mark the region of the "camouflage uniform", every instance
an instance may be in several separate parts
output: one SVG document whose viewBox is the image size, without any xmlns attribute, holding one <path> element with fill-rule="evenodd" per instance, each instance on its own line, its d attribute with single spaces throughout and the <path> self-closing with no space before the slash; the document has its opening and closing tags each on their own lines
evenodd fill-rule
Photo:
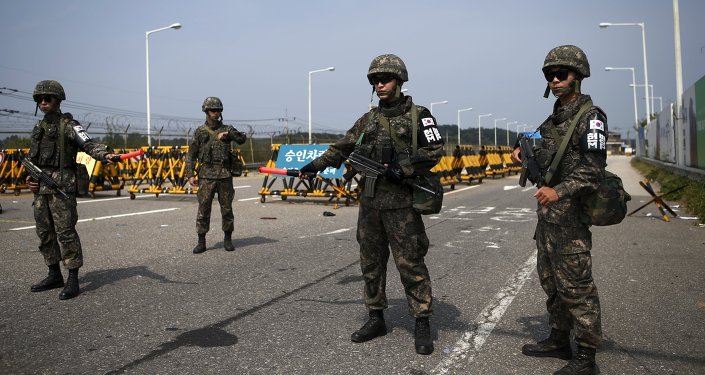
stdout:
<svg viewBox="0 0 705 375">
<path fill-rule="evenodd" d="M 548 297 L 546 303 L 550 318 L 550 327 L 562 331 L 575 330 L 575 340 L 578 345 L 590 348 L 599 348 L 602 339 L 599 297 L 592 276 L 592 262 L 590 252 L 592 245 L 592 237 L 580 197 L 595 190 L 604 175 L 606 164 L 606 153 L 604 145 L 588 145 L 591 128 L 601 123 L 607 135 L 607 120 L 601 109 L 593 106 L 579 120 L 553 180 L 549 185 L 554 188 L 559 197 L 559 201 L 546 205 L 537 205 L 538 222 L 535 235 L 538 251 L 537 269 L 541 285 Z M 562 107 L 556 102 L 553 113 L 540 127 L 541 145 L 536 151 L 537 157 L 546 168 L 560 146 L 558 136 L 562 139 L 568 130 L 571 121 L 583 105 L 591 98 L 587 95 L 582 95 L 574 101 Z"/>
<path fill-rule="evenodd" d="M 207 123 L 201 126 L 196 130 L 188 151 L 186 166 L 186 174 L 187 178 L 198 176 L 199 186 L 197 196 L 199 205 L 196 223 L 197 233 L 201 235 L 206 234 L 209 230 L 212 202 L 217 191 L 222 217 L 222 230 L 227 233 L 234 231 L 234 217 L 232 207 L 234 196 L 234 191 L 231 170 L 232 157 L 231 152 L 231 140 L 240 144 L 245 143 L 246 135 L 229 125 L 225 125 L 219 121 L 215 127 L 210 127 Z M 215 135 L 224 132 L 228 133 L 224 141 L 219 141 Z M 196 172 L 195 163 L 199 161 L 199 166 Z"/>
<path fill-rule="evenodd" d="M 58 264 L 61 260 L 67 269 L 76 269 L 84 265 L 80 240 L 75 228 L 78 219 L 76 199 L 76 155 L 79 150 L 85 152 L 95 159 L 102 160 L 112 151 L 106 146 L 93 141 L 85 132 L 78 122 L 73 119 L 70 114 L 58 112 L 45 115 L 43 119 L 36 124 L 32 132 L 29 156 L 32 162 L 45 172 L 69 195 L 69 199 L 63 199 L 52 189 L 40 182 L 39 193 L 34 195 L 34 214 L 36 222 L 36 231 L 40 241 L 39 249 L 48 265 Z M 64 160 L 60 161 L 60 143 L 64 144 Z"/>
<path fill-rule="evenodd" d="M 363 194 L 358 217 L 357 240 L 360 246 L 361 267 L 365 282 L 364 293 L 365 305 L 371 310 L 381 310 L 387 308 L 388 304 L 385 292 L 387 262 L 391 251 L 406 292 L 410 314 L 416 318 L 429 317 L 432 311 L 431 281 L 424 261 L 429 245 L 421 215 L 412 208 L 412 192 L 408 186 L 395 184 L 380 176 L 375 185 L 373 198 Z M 391 128 L 403 143 L 411 145 L 411 109 L 413 104 L 410 96 L 402 96 L 389 107 L 383 103 L 362 116 L 345 135 L 312 163 L 317 169 L 322 170 L 329 166 L 339 167 L 355 147 L 356 141 L 364 134 L 361 150 L 366 150 L 367 156 L 379 162 L 391 163 L 389 152 L 394 146 L 393 139 L 379 120 L 382 115 L 388 119 Z M 430 170 L 440 159 L 443 154 L 443 143 L 435 125 L 435 120 L 426 108 L 418 106 L 418 148 L 415 153 L 408 150 L 395 150 L 396 161 L 401 167 L 405 175 L 422 174 Z"/>
</svg>

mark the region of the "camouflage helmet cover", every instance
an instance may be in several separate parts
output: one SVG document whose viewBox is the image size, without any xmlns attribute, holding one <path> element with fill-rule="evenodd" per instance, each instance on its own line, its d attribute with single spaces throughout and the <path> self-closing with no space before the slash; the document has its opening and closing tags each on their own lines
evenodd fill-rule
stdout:
<svg viewBox="0 0 705 375">
<path fill-rule="evenodd" d="M 372 61 L 369 67 L 367 77 L 371 85 L 372 83 L 372 76 L 378 74 L 391 74 L 404 82 L 408 81 L 408 73 L 405 65 L 401 58 L 393 54 L 385 54 L 375 57 Z"/>
<path fill-rule="evenodd" d="M 207 97 L 204 101 L 202 105 L 202 111 L 205 112 L 208 110 L 218 110 L 223 111 L 223 105 L 221 100 L 217 97 Z"/>
<path fill-rule="evenodd" d="M 54 80 L 42 80 L 36 84 L 33 94 L 33 100 L 37 101 L 38 96 L 45 95 L 51 95 L 61 100 L 65 100 L 66 98 L 64 90 L 60 83 Z"/>
<path fill-rule="evenodd" d="M 588 60 L 584 52 L 579 47 L 572 45 L 563 45 L 554 48 L 547 54 L 542 69 L 544 73 L 551 67 L 566 67 L 580 74 L 583 78 L 590 77 L 590 68 Z"/>
</svg>

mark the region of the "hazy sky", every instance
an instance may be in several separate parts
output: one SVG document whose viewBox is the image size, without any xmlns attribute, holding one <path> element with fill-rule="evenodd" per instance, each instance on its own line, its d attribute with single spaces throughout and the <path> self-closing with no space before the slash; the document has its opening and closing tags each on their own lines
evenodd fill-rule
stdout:
<svg viewBox="0 0 705 375">
<path fill-rule="evenodd" d="M 634 119 L 630 72 L 604 70 L 604 66 L 635 67 L 637 83 L 643 83 L 641 28 L 635 26 L 598 28 L 600 22 L 645 22 L 649 80 L 654 86 L 654 96 L 662 97 L 664 107 L 676 99 L 672 0 L 601 0 L 583 1 L 505 0 L 483 1 L 367 1 L 282 1 L 96 1 L 3 1 L 0 7 L 0 34 L 2 49 L 0 61 L 0 86 L 30 93 L 38 80 L 54 78 L 63 84 L 69 100 L 62 106 L 80 120 L 101 124 L 110 113 L 127 112 L 131 115 L 110 117 L 117 124 L 131 123 L 132 129 L 146 129 L 145 32 L 180 22 L 181 30 L 166 30 L 150 35 L 150 50 L 152 126 L 185 127 L 187 122 L 154 119 L 162 116 L 201 119 L 200 105 L 206 96 L 219 96 L 223 101 L 225 122 L 251 124 L 257 133 L 282 130 L 284 124 L 275 120 L 288 114 L 290 129 L 308 131 L 308 71 L 334 66 L 336 71 L 313 74 L 313 131 L 346 131 L 369 106 L 371 88 L 365 76 L 372 57 L 391 52 L 403 58 L 409 71 L 408 93 L 420 106 L 447 100 L 448 104 L 434 105 L 433 111 L 440 124 L 457 124 L 457 110 L 470 107 L 474 110 L 461 113 L 461 128 L 478 128 L 478 115 L 492 113 L 493 117 L 482 117 L 482 127 L 493 127 L 495 118 L 501 130 L 510 120 L 536 127 L 549 113 L 554 99 L 542 97 L 546 83 L 540 70 L 547 51 L 560 44 L 576 44 L 584 50 L 589 59 L 593 76 L 585 80 L 582 88 L 606 111 L 611 129 L 620 129 L 625 136 Z M 680 0 L 680 16 L 684 90 L 705 75 L 705 0 Z M 6 128 L 18 118 L 5 116 L 4 108 L 33 114 L 34 103 L 0 94 L 0 126 Z M 106 112 L 67 108 L 71 102 L 107 107 Z M 640 118 L 644 117 L 643 88 L 637 92 Z"/>
</svg>

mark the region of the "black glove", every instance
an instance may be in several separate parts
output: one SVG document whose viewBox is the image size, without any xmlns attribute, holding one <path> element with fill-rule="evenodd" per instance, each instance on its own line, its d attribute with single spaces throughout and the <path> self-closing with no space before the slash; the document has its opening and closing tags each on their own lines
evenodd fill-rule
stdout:
<svg viewBox="0 0 705 375">
<path fill-rule="evenodd" d="M 310 162 L 304 166 L 300 169 L 300 173 L 305 175 L 309 178 L 313 178 L 319 171 L 319 169 L 314 166 L 313 162 Z"/>
<path fill-rule="evenodd" d="M 399 164 L 395 163 L 391 163 L 393 164 L 389 164 L 385 171 L 385 178 L 390 182 L 396 184 L 403 184 L 404 174 Z"/>
</svg>

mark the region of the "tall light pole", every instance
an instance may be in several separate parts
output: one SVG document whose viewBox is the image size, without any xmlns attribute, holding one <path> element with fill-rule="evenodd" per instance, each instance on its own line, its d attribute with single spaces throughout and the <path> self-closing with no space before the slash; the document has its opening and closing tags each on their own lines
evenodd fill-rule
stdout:
<svg viewBox="0 0 705 375">
<path fill-rule="evenodd" d="M 644 99 L 648 101 L 650 100 L 650 108 L 655 111 L 654 100 L 653 102 L 654 89 L 653 84 L 650 84 L 648 85 L 650 94 L 649 97 L 645 97 Z M 637 87 L 643 87 L 646 85 L 640 84 L 633 84 Z"/>
<path fill-rule="evenodd" d="M 678 0 L 673 0 L 674 38 L 675 64 L 677 100 L 676 99 L 675 118 L 675 137 L 676 147 L 674 148 L 676 153 L 676 165 L 683 165 L 685 160 L 683 152 L 679 152 L 679 148 L 678 146 L 683 144 L 682 119 L 681 111 L 682 105 L 683 82 L 682 77 L 681 41 L 680 34 L 679 7 Z"/>
<path fill-rule="evenodd" d="M 491 112 L 490 114 L 483 114 L 478 116 L 478 150 L 481 146 L 481 118 L 484 117 L 492 116 Z"/>
<path fill-rule="evenodd" d="M 508 119 L 506 118 L 500 118 L 494 120 L 494 145 L 497 146 L 497 121 L 502 121 Z"/>
<path fill-rule="evenodd" d="M 663 109 L 662 104 L 662 97 L 653 97 L 653 96 L 649 98 L 653 101 L 654 99 L 658 99 L 659 100 L 660 108 L 659 112 L 662 112 Z"/>
<path fill-rule="evenodd" d="M 150 89 L 149 48 L 149 35 L 153 33 L 169 29 L 173 29 L 178 30 L 183 26 L 179 23 L 174 23 L 169 26 L 149 31 L 147 31 L 145 35 L 146 39 L 146 86 L 147 108 L 147 128 L 148 146 L 151 146 L 151 119 L 150 96 Z"/>
<path fill-rule="evenodd" d="M 630 70 L 632 74 L 632 83 L 633 93 L 634 116 L 634 122 L 635 120 L 634 129 L 638 130 L 639 126 L 638 118 L 637 101 L 636 90 L 635 75 L 635 71 L 634 67 L 605 67 L 605 71 L 618 70 Z"/>
<path fill-rule="evenodd" d="M 445 101 L 435 102 L 430 103 L 430 107 L 429 109 L 432 115 L 433 115 L 433 106 L 437 104 L 447 104 L 448 102 L 447 100 L 443 100 Z"/>
<path fill-rule="evenodd" d="M 517 121 L 506 122 L 506 136 L 507 146 L 509 146 L 509 125 L 516 124 L 519 122 Z"/>
<path fill-rule="evenodd" d="M 458 136 L 458 145 L 462 144 L 461 143 L 460 139 L 461 135 L 460 118 L 460 113 L 466 111 L 470 111 L 473 109 L 471 108 L 467 108 L 463 109 L 459 109 L 457 112 L 457 118 Z"/>
<path fill-rule="evenodd" d="M 613 23 L 603 22 L 599 24 L 599 28 L 606 28 L 612 26 L 640 26 L 642 33 L 642 40 L 643 54 L 645 95 L 647 97 L 649 97 L 648 88 L 649 81 L 648 80 L 647 55 L 646 48 L 645 29 L 645 25 L 643 22 L 637 23 Z M 649 99 L 645 100 L 646 104 L 646 127 L 648 127 L 650 120 L 650 116 L 651 110 L 649 104 Z M 637 156 L 641 156 L 641 147 L 637 147 Z M 638 133 L 641 138 L 640 141 L 643 141 L 643 131 Z"/>
<path fill-rule="evenodd" d="M 311 78 L 312 74 L 320 72 L 330 71 L 334 71 L 336 69 L 333 67 L 328 67 L 328 68 L 311 71 L 308 72 L 308 144 L 312 144 L 312 116 L 311 83 Z"/>
<path fill-rule="evenodd" d="M 525 128 L 526 128 L 527 124 L 525 123 L 523 124 L 517 124 L 516 127 L 516 133 L 519 134 L 519 129 L 520 127 Z"/>
</svg>

